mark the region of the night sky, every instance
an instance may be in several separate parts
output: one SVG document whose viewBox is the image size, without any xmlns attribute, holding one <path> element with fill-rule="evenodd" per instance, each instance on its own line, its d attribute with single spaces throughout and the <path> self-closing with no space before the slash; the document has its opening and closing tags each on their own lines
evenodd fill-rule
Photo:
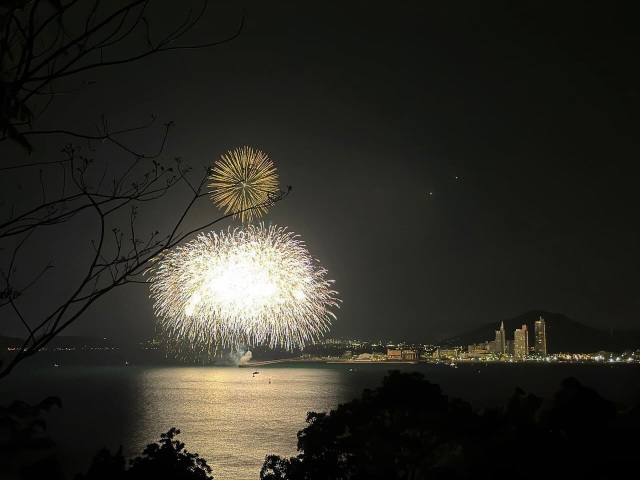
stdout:
<svg viewBox="0 0 640 480">
<path fill-rule="evenodd" d="M 97 83 L 54 104 L 38 125 L 92 132 L 94 122 L 104 113 L 112 126 L 134 126 L 155 114 L 160 122 L 175 121 L 165 149 L 165 159 L 179 156 L 198 169 L 213 164 L 220 154 L 246 144 L 268 153 L 278 169 L 281 185 L 293 184 L 292 195 L 272 208 L 265 221 L 287 226 L 304 238 L 312 254 L 328 269 L 343 302 L 329 336 L 432 341 L 487 322 L 502 320 L 535 308 L 564 313 L 571 318 L 601 328 L 637 326 L 640 301 L 638 276 L 640 235 L 637 180 L 639 110 L 638 37 L 635 17 L 615 2 L 455 2 L 248 2 L 213 6 L 189 40 L 205 42 L 233 35 L 246 7 L 246 24 L 239 38 L 216 48 L 162 54 L 129 65 L 91 72 L 82 77 Z M 98 302 L 68 333 L 125 338 L 151 337 L 155 320 L 146 286 L 133 284 Z M 75 240 L 65 244 L 34 244 L 25 264 L 60 257 L 48 281 L 63 278 L 40 297 L 46 303 L 76 274 L 76 260 L 89 253 L 87 234 L 96 226 L 88 220 L 75 225 Z M 31 157 L 15 153 L 23 161 L 42 161 L 69 140 L 58 136 L 39 140 Z M 184 11 L 157 11 L 148 19 L 160 30 L 174 24 Z M 142 149 L 156 149 L 161 127 L 130 138 Z M 194 224 L 220 214 L 206 199 L 192 212 Z M 162 218 L 176 212 L 180 196 L 157 205 Z M 117 165 L 119 152 L 106 149 L 102 157 Z M 3 175 L 3 187 L 8 193 L 16 182 Z M 0 334 L 18 333 L 3 321 Z"/>
</svg>

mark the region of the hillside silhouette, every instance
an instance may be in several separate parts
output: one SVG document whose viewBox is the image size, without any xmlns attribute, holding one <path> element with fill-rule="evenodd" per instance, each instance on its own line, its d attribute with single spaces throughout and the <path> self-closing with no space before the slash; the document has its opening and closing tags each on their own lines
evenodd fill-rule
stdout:
<svg viewBox="0 0 640 480">
<path fill-rule="evenodd" d="M 541 317 L 545 319 L 547 336 L 547 348 L 549 353 L 570 352 L 578 352 L 585 353 L 601 351 L 619 351 L 640 348 L 640 331 L 630 330 L 632 331 L 614 330 L 606 331 L 591 327 L 571 319 L 560 313 L 555 313 L 542 310 L 532 310 L 513 318 L 491 322 L 456 336 L 445 339 L 439 344 L 449 346 L 460 345 L 464 346 L 495 339 L 495 330 L 499 329 L 501 321 L 504 321 L 507 339 L 513 339 L 514 330 L 526 324 L 529 331 L 529 344 L 534 345 L 534 323 Z"/>
</svg>

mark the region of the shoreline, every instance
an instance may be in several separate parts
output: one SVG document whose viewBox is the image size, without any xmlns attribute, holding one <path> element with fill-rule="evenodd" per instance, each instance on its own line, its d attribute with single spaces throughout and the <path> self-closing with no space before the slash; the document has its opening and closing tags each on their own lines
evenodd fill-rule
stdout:
<svg viewBox="0 0 640 480">
<path fill-rule="evenodd" d="M 415 360 L 411 361 L 391 360 L 372 361 L 362 360 L 338 360 L 289 358 L 291 359 L 286 359 L 270 360 L 247 363 L 238 365 L 239 368 L 248 368 L 278 364 L 296 363 L 309 364 L 376 365 L 416 365 L 420 364 L 433 365 L 443 365 L 453 367 L 469 365 L 474 366 L 483 365 L 487 366 L 492 365 L 534 365 L 538 366 L 547 365 L 566 365 L 570 364 L 612 366 L 626 365 L 631 366 L 638 365 L 638 362 L 602 362 L 581 360 L 531 361 L 496 361 L 474 360 L 461 360 L 435 361 Z"/>
<path fill-rule="evenodd" d="M 337 360 L 311 359 L 291 358 L 289 359 L 268 360 L 264 361 L 252 362 L 238 365 L 239 368 L 247 368 L 277 364 L 288 363 L 309 363 L 332 364 L 368 365 L 372 364 L 381 365 L 408 364 L 429 363 L 427 362 L 420 362 L 416 360 L 412 361 L 398 361 L 394 360 L 390 361 L 377 361 L 355 360 Z"/>
</svg>

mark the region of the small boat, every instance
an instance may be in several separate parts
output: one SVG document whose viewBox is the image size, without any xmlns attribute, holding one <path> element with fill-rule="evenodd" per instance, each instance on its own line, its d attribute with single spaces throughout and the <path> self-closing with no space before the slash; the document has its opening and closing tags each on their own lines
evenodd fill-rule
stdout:
<svg viewBox="0 0 640 480">
<path fill-rule="evenodd" d="M 356 372 L 356 369 L 354 368 L 352 368 L 348 371 L 352 372 Z"/>
<path fill-rule="evenodd" d="M 56 363 L 55 362 L 53 366 L 55 367 L 59 367 L 59 364 Z"/>
<path fill-rule="evenodd" d="M 253 375 L 259 374 L 259 371 L 255 371 L 254 370 Z"/>
</svg>

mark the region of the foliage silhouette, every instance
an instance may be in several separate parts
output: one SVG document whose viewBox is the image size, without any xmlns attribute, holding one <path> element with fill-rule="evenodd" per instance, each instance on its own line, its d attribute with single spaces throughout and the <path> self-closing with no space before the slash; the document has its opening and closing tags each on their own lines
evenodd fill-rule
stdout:
<svg viewBox="0 0 640 480">
<path fill-rule="evenodd" d="M 149 444 L 143 452 L 143 456 L 133 459 L 130 466 L 129 473 L 133 478 L 170 478 L 178 480 L 196 479 L 212 479 L 213 477 L 209 475 L 212 470 L 205 460 L 200 458 L 198 454 L 191 453 L 184 449 L 185 445 L 174 438 L 181 431 L 173 427 L 166 434 L 162 434 L 159 443 Z"/>
<path fill-rule="evenodd" d="M 121 446 L 113 456 L 108 449 L 104 448 L 98 451 L 94 457 L 90 466 L 86 474 L 76 474 L 76 480 L 113 480 L 124 479 L 126 474 L 125 466 L 126 462 L 122 452 L 122 446 Z"/>
<path fill-rule="evenodd" d="M 374 390 L 365 390 L 360 398 L 341 405 L 329 413 L 310 412 L 307 418 L 308 426 L 298 433 L 298 455 L 289 459 L 274 455 L 267 456 L 260 472 L 261 480 L 457 479 L 468 478 L 481 479 L 517 476 L 525 479 L 554 478 L 615 478 L 633 470 L 639 445 L 640 405 L 618 412 L 614 404 L 574 378 L 566 378 L 552 399 L 546 403 L 517 387 L 503 407 L 478 411 L 462 400 L 449 398 L 441 392 L 440 387 L 427 381 L 418 373 L 407 374 L 394 371 L 384 378 L 382 386 Z M 142 455 L 129 461 L 129 468 L 120 448 L 114 455 L 104 448 L 97 453 L 86 473 L 76 475 L 75 480 L 138 480 L 145 479 L 212 480 L 211 467 L 198 455 L 187 451 L 184 444 L 176 438 L 180 431 L 173 427 L 156 442 L 147 446 Z M 43 441 L 45 425 L 38 414 L 60 403 L 54 396 L 34 406 L 19 401 L 0 409 L 0 442 L 0 454 L 14 457 L 21 449 L 30 454 L 50 444 L 50 440 Z M 30 465 L 21 469 L 21 479 L 64 479 L 58 458 L 50 455 L 30 458 Z M 14 478 L 5 476 L 0 468 L 0 478 Z"/>
<path fill-rule="evenodd" d="M 41 416 L 41 412 L 49 412 L 54 406 L 62 407 L 60 398 L 51 396 L 46 398 L 34 406 L 24 401 L 14 401 L 8 407 L 0 406 L 0 479 L 17 474 L 21 464 L 25 462 L 31 463 L 22 469 L 22 476 L 25 480 L 42 478 L 41 472 L 46 472 L 46 479 L 62 479 L 62 474 L 60 465 L 53 453 L 54 441 L 46 434 L 46 423 Z"/>
<path fill-rule="evenodd" d="M 22 401 L 14 401 L 7 407 L 0 406 L 0 479 L 19 478 L 23 480 L 65 480 L 59 457 L 54 452 L 55 442 L 46 434 L 46 422 L 40 417 L 43 411 L 49 412 L 53 406 L 62 407 L 59 397 L 49 397 L 34 406 Z M 185 449 L 185 444 L 176 439 L 181 430 L 172 427 L 168 432 L 162 434 L 158 442 L 147 445 L 142 455 L 130 460 L 128 470 L 121 446 L 113 456 L 106 447 L 96 453 L 89 468 L 85 474 L 80 473 L 75 476 L 75 480 L 140 480 L 148 479 L 197 480 L 213 480 L 211 467 L 197 454 L 189 452 Z"/>
<path fill-rule="evenodd" d="M 589 478 L 610 478 L 634 466 L 632 450 L 637 448 L 638 407 L 623 414 L 616 413 L 614 405 L 574 378 L 565 379 L 551 403 L 545 406 L 540 399 L 517 388 L 505 407 L 475 411 L 466 402 L 443 395 L 438 385 L 431 384 L 419 373 L 407 374 L 395 371 L 385 378 L 382 386 L 374 390 L 365 390 L 361 398 L 342 405 L 329 413 L 308 413 L 307 426 L 298 433 L 298 455 L 287 459 L 274 455 L 267 456 L 260 473 L 261 480 L 291 480 L 481 478 L 507 478 L 516 474 L 520 478 L 552 478 L 562 476 Z"/>
<path fill-rule="evenodd" d="M 122 479 L 133 480 L 158 479 L 185 480 L 213 480 L 211 467 L 197 454 L 189 452 L 184 448 L 185 444 L 175 438 L 181 431 L 175 427 L 162 434 L 159 441 L 148 445 L 144 450 L 142 456 L 132 459 L 128 470 L 125 469 L 125 461 L 121 448 L 113 455 L 106 449 L 100 450 L 95 456 L 89 469 L 86 474 L 78 474 L 75 480 L 118 480 Z"/>
</svg>

